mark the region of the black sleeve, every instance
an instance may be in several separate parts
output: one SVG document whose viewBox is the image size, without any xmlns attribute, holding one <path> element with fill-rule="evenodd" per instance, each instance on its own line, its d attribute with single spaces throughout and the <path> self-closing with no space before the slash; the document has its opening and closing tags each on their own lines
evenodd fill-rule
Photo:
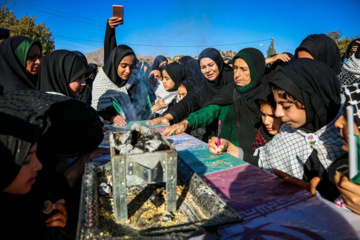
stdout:
<svg viewBox="0 0 360 240">
<path fill-rule="evenodd" d="M 105 120 L 111 121 L 112 117 L 117 116 L 115 115 L 119 115 L 118 114 L 114 107 L 112 106 L 107 107 L 105 110 L 98 111 L 98 114 Z"/>
<path fill-rule="evenodd" d="M 194 96 L 186 96 L 185 98 L 176 104 L 172 106 L 171 110 L 168 113 L 172 115 L 173 117 L 173 123 L 177 123 L 180 122 L 187 117 L 188 117 L 189 114 L 196 111 L 200 109 L 200 107 L 197 100 Z"/>
<path fill-rule="evenodd" d="M 115 33 L 115 27 L 114 29 L 109 26 L 108 21 L 107 22 L 105 35 L 104 44 L 104 65 L 110 54 L 111 52 L 117 45 Z"/>
<path fill-rule="evenodd" d="M 254 152 L 255 151 L 244 151 L 244 155 L 243 160 L 254 166 L 258 167 L 258 164 L 259 156 L 253 156 Z"/>
</svg>

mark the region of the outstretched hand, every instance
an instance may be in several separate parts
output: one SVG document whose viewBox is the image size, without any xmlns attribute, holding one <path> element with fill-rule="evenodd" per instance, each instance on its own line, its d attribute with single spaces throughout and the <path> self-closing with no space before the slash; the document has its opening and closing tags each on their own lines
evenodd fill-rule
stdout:
<svg viewBox="0 0 360 240">
<path fill-rule="evenodd" d="M 220 139 L 220 144 L 218 147 L 218 138 L 216 137 L 211 137 L 213 138 L 209 139 L 208 144 L 209 151 L 214 154 L 221 154 L 227 151 L 227 149 L 229 145 L 229 141 L 225 139 Z"/>
<path fill-rule="evenodd" d="M 273 173 L 280 178 L 289 183 L 304 189 L 310 192 L 311 193 L 316 195 L 316 188 L 320 181 L 320 179 L 319 177 L 315 177 L 311 179 L 310 183 L 308 183 L 302 180 L 292 176 L 286 173 L 276 169 L 272 169 Z"/>
<path fill-rule="evenodd" d="M 161 117 L 157 118 L 156 118 L 146 122 L 147 125 L 155 125 L 163 123 L 164 124 L 170 125 L 170 121 L 167 118 Z"/>
<path fill-rule="evenodd" d="M 125 126 L 127 124 L 125 116 L 121 115 L 118 115 L 113 118 L 114 126 Z"/>
<path fill-rule="evenodd" d="M 165 129 L 161 134 L 163 136 L 169 136 L 179 134 L 185 132 L 188 126 L 188 122 L 189 121 L 185 120 L 181 122 L 173 125 Z"/>
<path fill-rule="evenodd" d="M 64 199 L 61 199 L 51 205 L 52 210 L 58 209 L 58 212 L 48 218 L 45 222 L 47 227 L 65 227 L 67 222 L 67 212 Z"/>
</svg>

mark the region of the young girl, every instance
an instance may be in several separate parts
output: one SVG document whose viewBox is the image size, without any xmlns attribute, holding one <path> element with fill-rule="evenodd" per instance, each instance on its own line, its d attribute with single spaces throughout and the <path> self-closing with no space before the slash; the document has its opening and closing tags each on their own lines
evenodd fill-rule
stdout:
<svg viewBox="0 0 360 240">
<path fill-rule="evenodd" d="M 45 92 L 49 92 L 56 93 L 75 98 L 81 94 L 83 90 L 86 85 L 85 79 L 86 75 L 92 71 L 88 64 L 79 56 L 75 53 L 67 50 L 57 50 L 50 53 L 45 56 L 40 67 L 39 78 L 37 89 Z"/>
<path fill-rule="evenodd" d="M 341 102 L 339 82 L 335 74 L 328 66 L 321 62 L 309 59 L 296 59 L 291 62 L 280 70 L 269 82 L 277 105 L 275 115 L 280 118 L 284 122 L 279 133 L 266 145 L 258 149 L 255 153 L 258 157 L 258 166 L 271 173 L 273 169 L 277 169 L 308 182 L 316 176 L 320 177 L 321 182 L 318 186 L 318 190 L 322 196 L 330 200 L 338 196 L 338 192 L 333 181 L 333 172 L 329 169 L 337 165 L 333 163 L 345 153 L 342 149 L 342 143 L 334 122 L 341 113 Z"/>
<path fill-rule="evenodd" d="M 156 104 L 152 107 L 152 111 L 156 113 L 161 116 L 166 114 L 170 110 L 173 105 L 179 102 L 178 89 L 179 84 L 183 81 L 186 77 L 183 67 L 178 63 L 174 62 L 163 67 L 162 73 L 163 78 L 162 83 L 162 87 L 160 83 L 155 92 L 156 96 L 156 101 L 155 99 Z M 157 107 L 160 103 L 161 108 Z"/>
<path fill-rule="evenodd" d="M 13 239 L 49 239 L 55 237 L 65 236 L 64 228 L 67 222 L 67 213 L 64 198 L 52 203 L 53 199 L 44 198 L 44 189 L 38 189 L 33 192 L 33 185 L 39 185 L 41 180 L 37 178 L 38 172 L 42 169 L 42 165 L 36 156 L 38 127 L 23 120 L 4 113 L 0 113 L 0 123 L 7 128 L 1 128 L 0 133 L 0 150 L 2 157 L 2 167 L 7 170 L 1 174 L 0 186 L 1 184 L 0 201 L 0 205 L 2 216 L 6 217 L 6 221 L 2 222 L 0 229 L 4 232 L 11 233 Z M 49 205 L 45 206 L 45 202 L 49 202 Z M 53 210 L 55 214 L 50 214 Z"/>
<path fill-rule="evenodd" d="M 137 119 L 135 107 L 133 104 L 133 99 L 136 78 L 132 77 L 133 70 L 136 64 L 136 56 L 134 51 L 129 47 L 125 45 L 119 45 L 114 48 L 103 66 L 99 71 L 93 83 L 92 98 L 92 102 L 91 106 L 98 111 L 100 116 L 105 120 L 115 123 L 121 126 L 126 125 L 126 121 L 132 121 Z M 120 107 L 121 111 L 115 109 Z"/>
</svg>

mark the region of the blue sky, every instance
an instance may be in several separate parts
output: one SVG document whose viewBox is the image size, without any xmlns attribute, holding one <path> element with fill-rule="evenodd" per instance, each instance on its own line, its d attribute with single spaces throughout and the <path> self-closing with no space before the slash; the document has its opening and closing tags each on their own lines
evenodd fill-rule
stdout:
<svg viewBox="0 0 360 240">
<path fill-rule="evenodd" d="M 116 30 L 117 44 L 126 44 L 133 48 L 137 54 L 153 56 L 163 55 L 172 57 L 178 55 L 198 56 L 203 49 L 211 47 L 225 51 L 231 50 L 238 51 L 246 47 L 254 47 L 260 49 L 265 55 L 272 38 L 274 38 L 276 52 L 293 52 L 306 36 L 316 33 L 324 33 L 341 30 L 344 36 L 354 37 L 360 34 L 358 11 L 360 7 L 360 0 L 351 0 L 335 1 L 331 0 L 271 1 L 256 0 L 248 1 L 243 0 L 233 1 L 192 0 L 170 1 L 155 0 L 151 1 L 135 0 L 120 1 L 108 0 L 95 1 L 63 0 L 12 0 L 8 6 L 18 19 L 25 15 L 36 17 L 36 23 L 45 23 L 54 35 L 56 49 L 78 50 L 84 53 L 88 53 L 103 47 L 106 22 L 108 18 L 112 16 L 112 5 L 124 5 L 124 25 L 120 25 Z"/>
</svg>

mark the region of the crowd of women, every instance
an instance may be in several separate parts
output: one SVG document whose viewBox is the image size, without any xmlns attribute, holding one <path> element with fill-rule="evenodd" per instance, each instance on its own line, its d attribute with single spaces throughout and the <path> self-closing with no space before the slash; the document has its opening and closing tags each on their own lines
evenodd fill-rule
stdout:
<svg viewBox="0 0 360 240">
<path fill-rule="evenodd" d="M 80 51 L 56 50 L 41 57 L 42 46 L 38 41 L 22 36 L 15 36 L 4 39 L 0 45 L 0 83 L 1 87 L 0 106 L 0 147 L 4 172 L 1 176 L 0 208 L 7 220 L 0 227 L 23 239 L 71 239 L 75 237 L 82 175 L 85 163 L 109 151 L 98 147 L 103 138 L 106 124 L 125 125 L 130 121 L 147 120 L 148 125 L 163 123 L 169 125 L 161 135 L 168 136 L 185 132 L 208 143 L 209 151 L 214 154 L 228 153 L 331 201 L 338 203 L 348 210 L 360 214 L 360 186 L 352 182 L 345 173 L 337 171 L 349 162 L 347 152 L 349 148 L 346 106 L 354 106 L 354 134 L 360 134 L 360 50 L 360 39 L 353 40 L 342 58 L 335 42 L 324 34 L 314 34 L 306 37 L 294 52 L 277 54 L 267 59 L 257 48 L 241 48 L 233 58 L 223 58 L 218 50 L 211 48 L 204 49 L 196 60 L 188 55 L 170 64 L 165 56 L 157 56 L 152 64 L 138 61 L 135 53 L 129 46 L 116 44 L 115 29 L 123 20 L 110 17 L 107 24 L 104 47 L 104 66 L 98 69 L 97 65 L 89 63 Z"/>
</svg>

